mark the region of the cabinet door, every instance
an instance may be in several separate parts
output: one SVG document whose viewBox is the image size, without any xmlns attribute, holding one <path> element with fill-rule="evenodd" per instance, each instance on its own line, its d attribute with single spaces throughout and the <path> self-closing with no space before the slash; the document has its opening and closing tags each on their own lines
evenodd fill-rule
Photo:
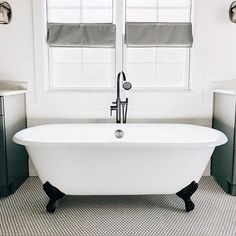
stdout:
<svg viewBox="0 0 236 236">
<path fill-rule="evenodd" d="M 3 97 L 0 97 L 0 115 L 4 115 L 4 108 Z"/>
<path fill-rule="evenodd" d="M 7 165 L 6 161 L 5 144 L 5 131 L 4 120 L 4 116 L 0 116 L 0 186 L 5 186 L 7 183 Z"/>
<path fill-rule="evenodd" d="M 223 132 L 228 138 L 228 142 L 224 145 L 217 147 L 216 148 L 212 157 L 212 165 L 211 163 L 213 177 L 214 176 L 219 178 L 223 178 L 229 182 L 229 183 L 233 183 L 234 179 L 234 170 L 233 166 L 234 162 L 234 155 L 235 137 L 234 132 L 235 134 L 235 121 L 236 111 L 235 113 L 236 96 L 229 95 L 227 94 L 215 93 L 214 100 L 213 124 L 213 128 L 217 129 Z"/>
<path fill-rule="evenodd" d="M 7 184 L 7 179 L 8 181 L 7 174 L 7 168 L 6 157 L 6 153 L 4 152 L 0 152 L 0 187 L 2 186 L 6 186 Z M 1 197 L 1 193 L 0 191 L 0 195 Z"/>
<path fill-rule="evenodd" d="M 4 116 L 0 116 L 0 152 L 4 152 L 5 150 L 5 127 Z"/>
<path fill-rule="evenodd" d="M 25 110 L 25 98 L 24 94 L 15 95 L 9 96 L 4 97 L 4 106 L 5 128 L 5 133 L 7 160 L 7 170 L 8 182 L 13 183 L 12 185 L 14 189 L 14 183 L 17 184 L 19 180 L 25 179 L 28 175 L 28 157 L 24 146 L 14 143 L 12 139 L 14 135 L 20 130 L 24 129 L 26 127 Z"/>
</svg>

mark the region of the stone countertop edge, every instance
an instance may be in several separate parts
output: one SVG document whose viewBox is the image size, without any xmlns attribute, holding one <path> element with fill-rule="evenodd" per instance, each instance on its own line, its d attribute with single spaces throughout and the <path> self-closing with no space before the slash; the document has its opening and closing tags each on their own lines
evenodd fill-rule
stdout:
<svg viewBox="0 0 236 236">
<path fill-rule="evenodd" d="M 27 90 L 1 90 L 0 88 L 0 96 L 8 96 L 20 94 L 23 94 L 27 92 Z"/>
<path fill-rule="evenodd" d="M 216 93 L 221 93 L 231 95 L 236 95 L 236 89 L 222 88 L 218 88 L 220 89 L 213 89 L 213 92 Z"/>
<path fill-rule="evenodd" d="M 216 93 L 221 93 L 231 95 L 236 95 L 236 79 L 231 79 L 233 80 L 219 81 L 213 81 L 211 84 L 212 91 Z"/>
</svg>

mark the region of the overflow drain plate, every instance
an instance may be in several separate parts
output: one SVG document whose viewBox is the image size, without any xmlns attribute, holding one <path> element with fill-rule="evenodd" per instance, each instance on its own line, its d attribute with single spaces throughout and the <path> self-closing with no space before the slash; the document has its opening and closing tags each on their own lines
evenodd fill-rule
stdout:
<svg viewBox="0 0 236 236">
<path fill-rule="evenodd" d="M 118 139 L 123 138 L 124 134 L 125 133 L 121 130 L 116 130 L 115 133 L 115 137 L 118 138 Z"/>
</svg>

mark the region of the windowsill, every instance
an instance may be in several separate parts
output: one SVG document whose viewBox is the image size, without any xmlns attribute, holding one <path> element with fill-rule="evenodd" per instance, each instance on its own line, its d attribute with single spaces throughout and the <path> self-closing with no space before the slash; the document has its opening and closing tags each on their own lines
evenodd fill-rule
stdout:
<svg viewBox="0 0 236 236">
<path fill-rule="evenodd" d="M 50 88 L 45 91 L 45 92 L 50 93 L 83 93 L 87 92 L 91 93 L 116 92 L 116 88 L 115 87 L 111 88 L 107 88 L 103 87 L 99 88 L 89 87 L 91 88 L 86 87 L 88 88 Z M 132 88 L 129 92 L 129 93 L 136 92 L 149 92 L 168 93 L 192 93 L 193 91 L 192 89 L 188 88 L 155 88 L 148 87 L 144 88 Z"/>
</svg>

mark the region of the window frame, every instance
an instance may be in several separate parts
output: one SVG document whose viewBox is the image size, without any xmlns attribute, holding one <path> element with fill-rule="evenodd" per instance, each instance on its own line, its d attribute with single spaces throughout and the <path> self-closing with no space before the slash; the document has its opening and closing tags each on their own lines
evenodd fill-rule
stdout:
<svg viewBox="0 0 236 236">
<path fill-rule="evenodd" d="M 185 56 L 186 60 L 185 66 L 186 66 L 185 70 L 184 86 L 176 86 L 178 87 L 172 86 L 165 87 L 158 86 L 150 87 L 152 86 L 135 87 L 134 89 L 142 91 L 145 90 L 176 90 L 180 91 L 182 90 L 186 91 L 190 90 L 190 86 L 191 66 L 191 62 L 192 48 L 186 48 L 186 52 Z M 159 13 L 158 10 L 161 9 L 187 9 L 187 7 L 159 7 L 158 4 L 158 0 L 156 0 L 156 10 L 157 10 L 156 14 L 157 18 Z M 128 62 L 127 59 L 127 48 L 125 44 L 125 42 L 123 46 L 124 48 L 124 56 L 123 58 L 124 66 L 123 68 L 126 73 L 127 71 Z M 193 22 L 193 6 L 194 0 L 189 0 L 190 2 L 190 9 L 189 18 L 190 22 Z M 157 52 L 158 48 L 156 46 L 155 51 L 155 64 L 156 69 L 155 73 L 155 77 L 158 77 L 158 68 L 157 70 L 158 65 Z M 127 4 L 127 0 L 125 0 L 125 21 L 124 19 L 125 23 L 127 19 L 127 9 L 129 8 Z M 142 9 L 142 7 L 129 7 L 132 9 Z M 153 9 L 153 7 L 147 7 L 144 9 Z M 178 64 L 178 62 L 175 63 Z"/>
<path fill-rule="evenodd" d="M 35 62 L 35 84 L 36 88 L 40 89 L 47 92 L 110 92 L 115 90 L 115 84 L 116 76 L 112 80 L 114 86 L 110 87 L 52 87 L 52 79 L 50 75 L 50 49 L 47 42 L 47 0 L 33 0 L 33 20 L 34 40 Z M 122 70 L 126 71 L 126 59 L 125 32 L 126 6 L 126 1 L 113 0 L 113 10 L 114 24 L 116 24 L 116 39 L 115 58 L 115 62 L 113 68 L 115 67 L 115 75 L 116 75 Z M 184 92 L 190 91 L 194 88 L 191 87 L 191 68 L 193 49 L 189 49 L 189 59 L 187 69 L 189 70 L 186 74 L 186 86 L 182 87 L 133 87 L 132 92 L 146 92 L 150 91 L 157 92 L 155 91 L 179 92 L 183 91 Z M 193 22 L 194 14 L 194 0 L 191 0 L 191 10 L 190 14 L 191 22 Z M 194 23 L 193 25 L 193 33 L 194 31 Z M 39 82 L 43 79 L 43 83 Z"/>
</svg>

